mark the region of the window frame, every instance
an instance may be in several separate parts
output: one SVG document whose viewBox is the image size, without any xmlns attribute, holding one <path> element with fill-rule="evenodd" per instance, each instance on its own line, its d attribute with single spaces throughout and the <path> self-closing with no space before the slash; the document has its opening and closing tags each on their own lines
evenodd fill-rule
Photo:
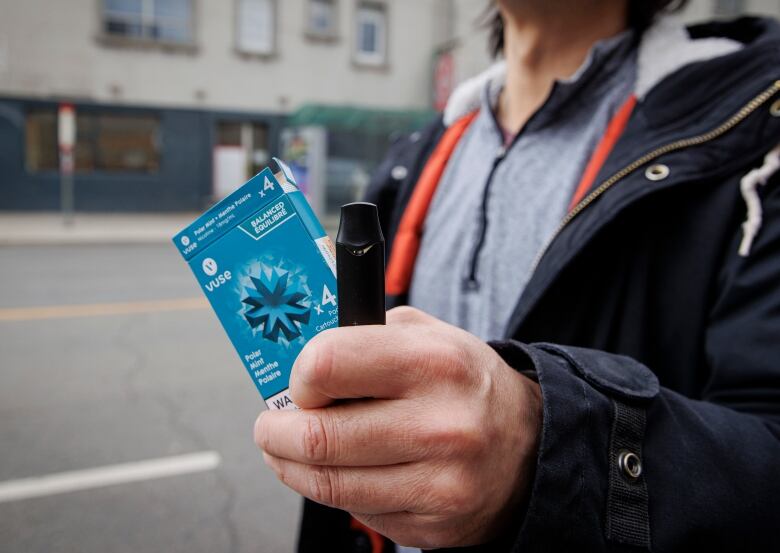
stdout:
<svg viewBox="0 0 780 553">
<path fill-rule="evenodd" d="M 271 17 L 270 28 L 272 32 L 270 48 L 264 51 L 249 49 L 242 44 L 241 29 L 241 9 L 242 3 L 247 0 L 234 0 L 233 4 L 234 12 L 233 24 L 234 36 L 234 50 L 240 55 L 244 57 L 251 57 L 265 59 L 275 57 L 278 53 L 279 35 L 278 28 L 280 3 L 276 0 L 263 0 L 269 3 L 271 11 Z"/>
<path fill-rule="evenodd" d="M 352 53 L 353 60 L 355 64 L 361 67 L 386 68 L 389 63 L 389 28 L 390 24 L 389 7 L 387 3 L 373 0 L 359 0 L 356 5 L 353 30 Z M 377 45 L 380 47 L 377 53 L 371 53 L 361 50 L 362 32 L 362 10 L 377 12 L 381 14 L 381 18 L 382 26 L 375 26 L 378 30 L 377 35 Z"/>
<path fill-rule="evenodd" d="M 192 52 L 197 49 L 197 36 L 198 2 L 194 0 L 185 0 L 189 6 L 189 24 L 187 28 L 189 35 L 188 40 L 182 41 L 156 38 L 145 35 L 138 37 L 111 33 L 106 30 L 106 17 L 107 13 L 105 0 L 96 0 L 96 4 L 98 27 L 97 38 L 100 43 L 112 46 L 131 46 L 143 48 L 153 48 L 169 50 L 178 50 Z M 144 16 L 143 7 L 141 17 L 143 27 L 154 24 L 154 3 L 158 0 L 141 0 L 143 6 L 151 7 L 151 19 L 148 15 Z M 150 18 L 144 22 L 144 17 Z"/>
</svg>

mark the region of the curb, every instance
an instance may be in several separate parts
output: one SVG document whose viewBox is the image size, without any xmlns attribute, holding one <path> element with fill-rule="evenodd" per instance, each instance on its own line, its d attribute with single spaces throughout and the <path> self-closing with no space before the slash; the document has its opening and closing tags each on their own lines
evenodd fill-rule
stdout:
<svg viewBox="0 0 780 553">
<path fill-rule="evenodd" d="M 190 221 L 197 215 L 188 213 L 171 215 L 141 214 L 77 214 L 70 224 L 64 224 L 61 214 L 51 213 L 14 213 L 6 212 L 0 214 L 0 246 L 73 245 L 148 244 L 169 243 L 173 236 Z"/>
<path fill-rule="evenodd" d="M 77 215 L 74 223 L 67 226 L 63 224 L 61 216 L 52 214 L 1 214 L 0 219 L 0 247 L 21 246 L 125 245 L 141 245 L 170 244 L 173 237 L 190 222 L 197 218 L 197 213 L 167 218 L 141 214 L 137 216 L 115 215 Z M 331 236 L 335 236 L 339 219 L 331 217 L 324 220 L 326 230 Z"/>
</svg>

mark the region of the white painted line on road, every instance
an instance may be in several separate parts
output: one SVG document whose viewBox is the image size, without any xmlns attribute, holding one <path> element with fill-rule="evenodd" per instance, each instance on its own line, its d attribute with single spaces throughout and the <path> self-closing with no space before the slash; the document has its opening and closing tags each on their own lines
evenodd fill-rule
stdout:
<svg viewBox="0 0 780 553">
<path fill-rule="evenodd" d="M 190 454 L 74 471 L 65 472 L 36 477 L 0 482 L 0 503 L 22 500 L 127 483 L 144 481 L 161 478 L 212 470 L 220 464 L 222 458 L 214 450 Z"/>
</svg>

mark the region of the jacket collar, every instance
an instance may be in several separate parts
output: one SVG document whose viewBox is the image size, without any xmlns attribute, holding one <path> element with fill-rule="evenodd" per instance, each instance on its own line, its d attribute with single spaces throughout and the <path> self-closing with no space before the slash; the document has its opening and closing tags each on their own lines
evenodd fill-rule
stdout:
<svg viewBox="0 0 780 553">
<path fill-rule="evenodd" d="M 660 19 L 643 34 L 638 49 L 638 70 L 635 94 L 640 100 L 665 78 L 686 65 L 719 57 L 732 53 L 740 49 L 743 45 L 738 41 L 728 37 L 708 36 L 692 37 L 688 29 L 674 17 L 665 17 Z M 462 117 L 480 107 L 481 96 L 484 90 L 489 90 L 494 95 L 504 86 L 506 71 L 506 62 L 501 60 L 482 73 L 461 83 L 452 94 L 444 111 L 444 123 L 448 126 Z M 591 67 L 595 66 L 600 58 L 608 54 L 620 37 L 613 37 L 597 42 L 590 51 L 584 63 L 572 77 L 560 82 L 576 81 Z"/>
<path fill-rule="evenodd" d="M 708 133 L 718 128 L 742 111 L 780 78 L 780 26 L 773 21 L 753 18 L 744 18 L 733 22 L 714 24 L 688 29 L 692 36 L 707 36 L 712 30 L 739 41 L 744 45 L 731 53 L 688 65 L 685 71 L 674 70 L 649 90 L 637 107 L 624 133 L 596 179 L 594 187 L 598 187 L 649 153 L 673 143 Z M 544 253 L 510 320 L 508 335 L 512 335 L 539 301 L 556 277 L 596 234 L 624 210 L 649 194 L 688 183 L 705 173 L 710 178 L 727 179 L 747 170 L 780 142 L 780 118 L 770 116 L 769 107 L 779 96 L 775 93 L 734 128 L 714 139 L 663 154 L 651 163 L 665 163 L 671 170 L 671 176 L 659 182 L 647 182 L 645 164 L 640 164 L 578 215 L 559 233 Z M 718 159 L 718 166 L 712 166 L 712 159 Z"/>
</svg>

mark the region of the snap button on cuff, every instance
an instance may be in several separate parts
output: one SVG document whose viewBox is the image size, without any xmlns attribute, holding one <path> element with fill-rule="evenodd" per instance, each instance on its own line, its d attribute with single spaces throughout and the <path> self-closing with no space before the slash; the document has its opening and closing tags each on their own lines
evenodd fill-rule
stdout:
<svg viewBox="0 0 780 553">
<path fill-rule="evenodd" d="M 780 98 L 772 103 L 769 110 L 771 115 L 774 117 L 780 117 Z"/>
<path fill-rule="evenodd" d="M 623 450 L 619 452 L 618 459 L 618 465 L 622 473 L 630 479 L 634 480 L 640 477 L 642 473 L 642 465 L 641 460 L 638 455 L 629 451 Z"/>
<path fill-rule="evenodd" d="M 670 173 L 669 167 L 663 164 L 654 164 L 645 170 L 645 175 L 648 180 L 655 181 L 659 181 L 664 179 L 668 177 Z"/>
</svg>

